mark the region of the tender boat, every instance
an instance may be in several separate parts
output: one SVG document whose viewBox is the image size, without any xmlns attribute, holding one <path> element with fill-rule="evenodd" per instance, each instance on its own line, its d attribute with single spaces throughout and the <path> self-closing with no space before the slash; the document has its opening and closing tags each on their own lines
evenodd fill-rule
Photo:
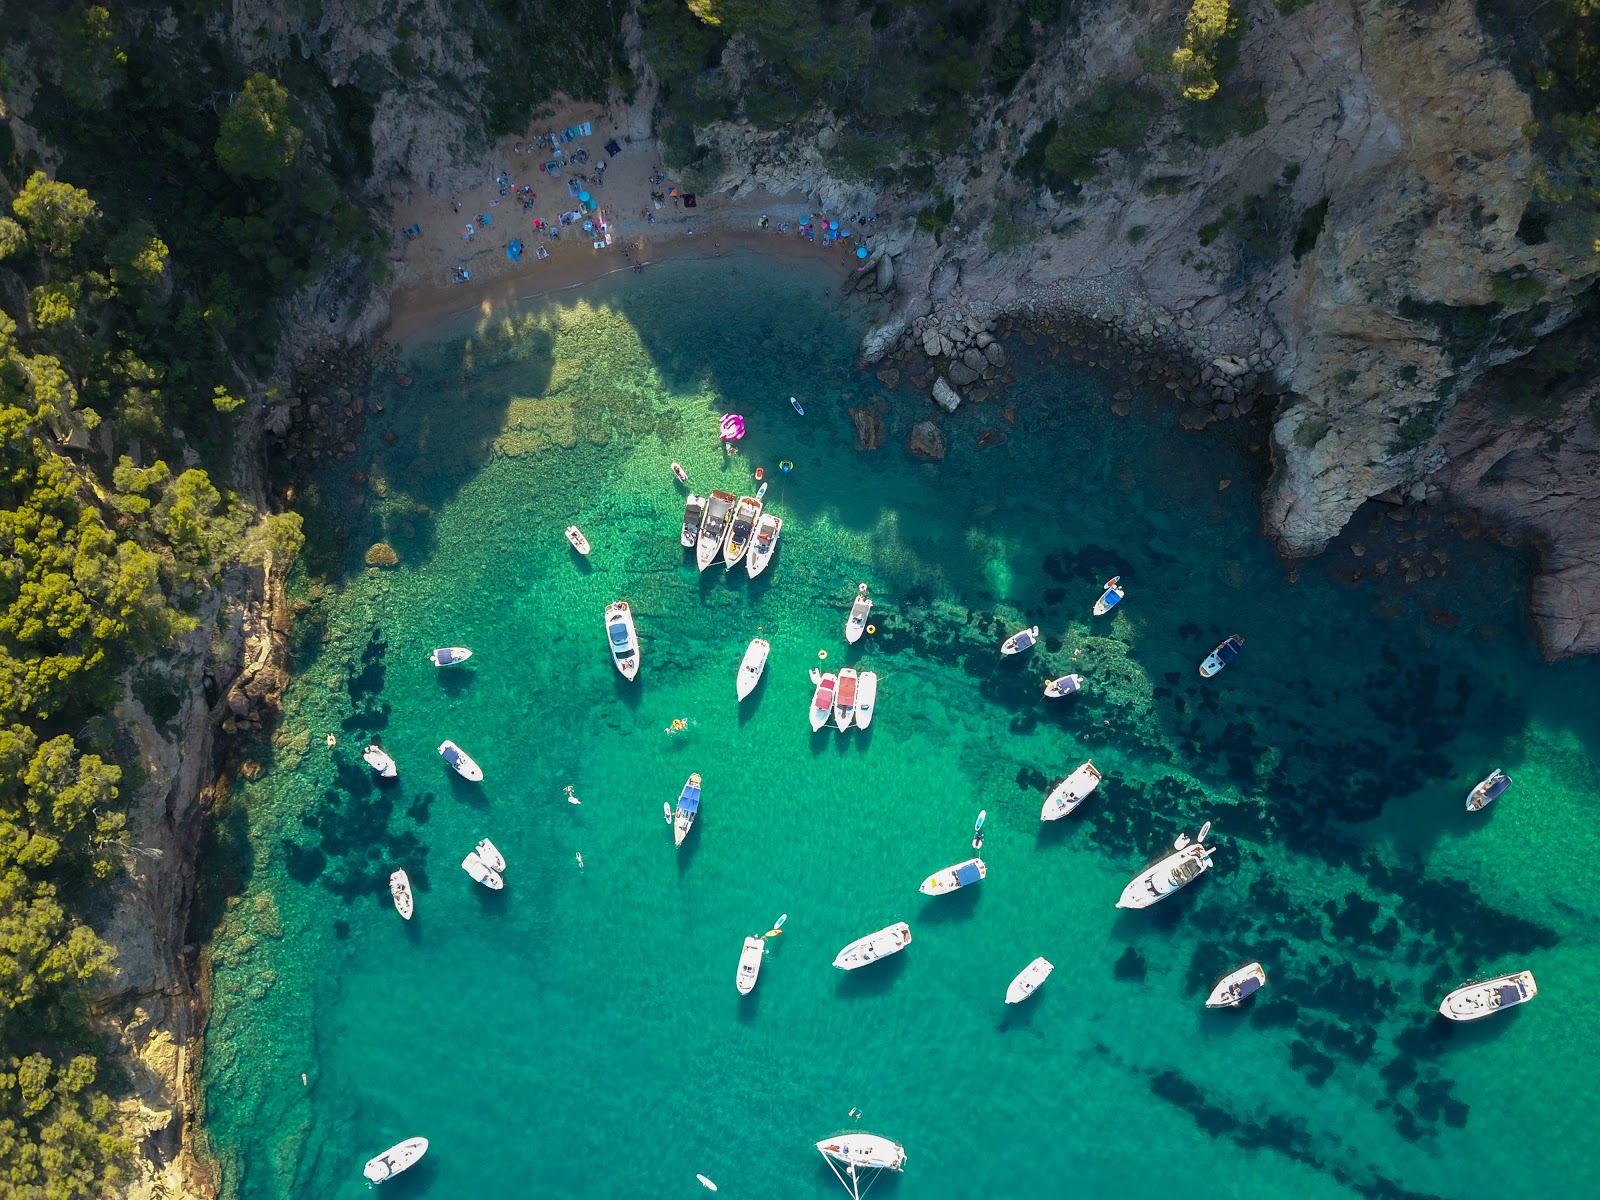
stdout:
<svg viewBox="0 0 1600 1200">
<path fill-rule="evenodd" d="M 606 607 L 605 614 L 606 629 L 614 664 L 625 679 L 634 680 L 640 667 L 640 651 L 631 610 L 625 601 L 616 601 Z"/>
<path fill-rule="evenodd" d="M 748 995 L 755 987 L 763 961 L 765 941 L 762 937 L 748 936 L 744 941 L 738 964 L 736 979 L 736 986 L 740 995 Z"/>
<path fill-rule="evenodd" d="M 477 855 L 480 861 L 497 873 L 503 873 L 506 869 L 506 863 L 502 855 L 489 839 L 485 838 L 477 844 L 474 851 Z"/>
<path fill-rule="evenodd" d="M 1053 698 L 1062 697 L 1076 693 L 1082 688 L 1083 678 L 1077 674 L 1069 674 L 1056 679 L 1047 680 L 1044 686 L 1044 696 Z"/>
<path fill-rule="evenodd" d="M 864 730 L 870 727 L 875 713 L 875 702 L 879 676 L 873 671 L 862 671 L 858 677 L 854 719 L 857 727 Z"/>
<path fill-rule="evenodd" d="M 483 778 L 483 772 L 476 762 L 452 741 L 446 740 L 438 747 L 438 752 L 459 775 L 470 781 L 481 782 Z"/>
<path fill-rule="evenodd" d="M 1440 1005 L 1440 1014 L 1453 1021 L 1470 1021 L 1480 1019 L 1531 1000 L 1538 992 L 1532 972 L 1525 970 L 1478 983 L 1467 985 L 1450 992 Z"/>
<path fill-rule="evenodd" d="M 902 921 L 891 925 L 848 944 L 837 954 L 833 964 L 837 969 L 854 970 L 900 951 L 912 942 L 912 935 L 907 924 Z"/>
<path fill-rule="evenodd" d="M 1147 908 L 1177 891 L 1211 867 L 1213 849 L 1204 845 L 1204 840 L 1212 826 L 1208 821 L 1192 842 L 1186 834 L 1182 834 L 1174 841 L 1174 850 L 1146 868 L 1127 885 L 1117 903 L 1117 908 L 1136 909 Z"/>
<path fill-rule="evenodd" d="M 675 846 L 681 846 L 694 823 L 698 810 L 701 794 L 701 777 L 699 773 L 692 773 L 688 778 L 681 792 L 673 816 Z"/>
<path fill-rule="evenodd" d="M 381 778 L 392 779 L 397 777 L 397 767 L 393 759 L 376 744 L 370 744 L 362 751 L 362 757 L 365 763 Z"/>
<path fill-rule="evenodd" d="M 691 492 L 687 497 L 685 512 L 680 540 L 682 547 L 691 549 L 695 548 L 702 524 L 707 501 L 705 497 L 699 496 Z"/>
<path fill-rule="evenodd" d="M 492 890 L 502 890 L 505 882 L 499 872 L 481 859 L 475 850 L 467 854 L 461 864 L 463 869 L 477 882 Z"/>
<path fill-rule="evenodd" d="M 1043 957 L 1037 957 L 1012 980 L 1006 991 L 1006 1003 L 1015 1004 L 1031 996 L 1053 971 L 1053 965 Z"/>
<path fill-rule="evenodd" d="M 851 644 L 858 642 L 865 630 L 869 613 L 872 607 L 872 602 L 868 595 L 867 584 L 863 583 L 858 586 L 858 593 L 853 603 L 846 623 L 845 632 L 846 641 Z"/>
<path fill-rule="evenodd" d="M 829 720 L 832 714 L 834 693 L 837 685 L 837 676 L 832 673 L 823 674 L 813 669 L 813 682 L 817 685 L 810 705 L 810 721 L 813 732 L 819 731 Z"/>
<path fill-rule="evenodd" d="M 581 555 L 586 557 L 590 554 L 591 548 L 590 544 L 577 525 L 566 527 L 565 536 L 574 549 Z"/>
<path fill-rule="evenodd" d="M 869 1188 L 877 1170 L 903 1171 L 907 1155 L 903 1147 L 890 1139 L 869 1133 L 857 1131 L 841 1133 L 817 1143 L 816 1147 L 853 1200 L 861 1200 L 864 1191 L 863 1182 Z"/>
<path fill-rule="evenodd" d="M 986 810 L 980 810 L 973 829 L 972 848 L 976 850 L 981 848 L 985 839 L 983 830 L 986 819 Z"/>
<path fill-rule="evenodd" d="M 696 546 L 697 565 L 702 572 L 710 565 L 721 551 L 730 516 L 736 502 L 734 495 L 725 491 L 713 490 L 707 499 L 705 511 Z"/>
<path fill-rule="evenodd" d="M 1200 676 L 1208 678 L 1215 675 L 1238 657 L 1244 643 L 1242 635 L 1233 634 L 1224 639 L 1199 666 Z"/>
<path fill-rule="evenodd" d="M 1473 788 L 1466 802 L 1467 811 L 1479 811 L 1486 807 L 1507 790 L 1512 783 L 1512 779 L 1497 768 Z"/>
<path fill-rule="evenodd" d="M 364 1175 L 369 1182 L 376 1184 L 383 1182 L 408 1169 L 423 1157 L 429 1148 L 429 1141 L 425 1138 L 418 1137 L 405 1140 L 368 1161 L 364 1168 Z"/>
<path fill-rule="evenodd" d="M 754 578 L 761 574 L 769 565 L 777 545 L 783 524 L 782 519 L 768 512 L 764 512 L 756 526 L 753 541 L 746 555 L 745 564 L 748 577 Z"/>
<path fill-rule="evenodd" d="M 680 463 L 673 461 L 671 465 L 672 472 L 679 482 L 687 484 L 689 481 L 687 473 Z"/>
<path fill-rule="evenodd" d="M 857 697 L 858 673 L 854 668 L 846 667 L 840 670 L 835 691 L 833 710 L 834 723 L 841 732 L 846 731 L 853 722 Z"/>
<path fill-rule="evenodd" d="M 741 496 L 729 522 L 723 550 L 724 569 L 730 569 L 737 564 L 746 552 L 762 510 L 762 503 L 754 496 Z"/>
<path fill-rule="evenodd" d="M 1206 1000 L 1206 1007 L 1214 1009 L 1239 1007 L 1244 1000 L 1266 984 L 1266 972 L 1259 962 L 1251 962 L 1219 978 Z"/>
<path fill-rule="evenodd" d="M 753 638 L 749 644 L 741 662 L 736 683 L 737 698 L 742 701 L 754 690 L 762 677 L 770 650 L 770 644 L 762 638 Z"/>
<path fill-rule="evenodd" d="M 1114 576 L 1103 585 L 1105 590 L 1094 606 L 1093 613 L 1096 617 L 1105 615 L 1123 599 L 1125 592 L 1120 583 L 1120 576 Z"/>
<path fill-rule="evenodd" d="M 1102 775 L 1090 760 L 1081 765 L 1050 792 L 1042 807 L 1041 819 L 1047 821 L 1057 820 L 1073 812 L 1098 785 Z"/>
<path fill-rule="evenodd" d="M 925 879 L 920 886 L 921 893 L 927 895 L 943 895 L 986 879 L 986 866 L 980 858 L 972 858 L 936 872 Z"/>
<path fill-rule="evenodd" d="M 789 399 L 790 404 L 799 415 L 804 415 L 805 411 L 803 407 L 796 397 L 792 396 Z"/>
<path fill-rule="evenodd" d="M 430 654 L 430 659 L 435 666 L 442 667 L 458 665 L 472 656 L 472 651 L 464 647 L 445 647 L 433 650 Z"/>
<path fill-rule="evenodd" d="M 389 887 L 396 909 L 403 918 L 408 921 L 413 917 L 414 901 L 409 876 L 404 869 L 396 869 L 389 878 Z"/>
<path fill-rule="evenodd" d="M 1001 655 L 1006 656 L 1018 654 L 1031 648 L 1037 643 L 1040 631 L 1038 626 L 1034 626 L 1011 635 L 1003 642 L 1000 649 Z"/>
</svg>

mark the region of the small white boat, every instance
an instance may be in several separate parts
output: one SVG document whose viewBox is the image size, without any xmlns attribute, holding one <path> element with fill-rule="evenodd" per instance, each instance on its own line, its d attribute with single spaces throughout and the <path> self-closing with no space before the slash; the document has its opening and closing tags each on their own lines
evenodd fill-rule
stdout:
<svg viewBox="0 0 1600 1200">
<path fill-rule="evenodd" d="M 740 995 L 748 995 L 755 987 L 762 965 L 765 945 L 765 941 L 762 937 L 748 936 L 744 941 L 738 964 L 736 979 L 736 986 Z"/>
<path fill-rule="evenodd" d="M 487 837 L 476 844 L 475 852 L 482 863 L 498 873 L 503 873 L 506 869 L 506 863 L 501 853 Z"/>
<path fill-rule="evenodd" d="M 1467 811 L 1479 811 L 1486 807 L 1507 790 L 1513 780 L 1497 767 L 1491 774 L 1478 783 L 1469 794 L 1466 804 Z"/>
<path fill-rule="evenodd" d="M 476 852 L 472 851 L 467 854 L 461 863 L 462 867 L 475 881 L 492 890 L 502 890 L 505 882 L 499 872 L 481 859 Z"/>
<path fill-rule="evenodd" d="M 1120 583 L 1120 576 L 1114 576 L 1103 585 L 1104 592 L 1094 605 L 1093 614 L 1098 617 L 1106 614 L 1123 599 L 1125 592 Z"/>
<path fill-rule="evenodd" d="M 681 846 L 688 834 L 697 816 L 701 793 L 701 777 L 699 773 L 692 773 L 688 778 L 681 792 L 673 816 L 674 836 L 675 846 Z"/>
<path fill-rule="evenodd" d="M 1056 698 L 1074 694 L 1082 688 L 1083 680 L 1079 674 L 1069 674 L 1056 679 L 1047 680 L 1044 686 L 1044 696 L 1052 698 Z"/>
<path fill-rule="evenodd" d="M 837 969 L 854 970 L 900 951 L 913 940 L 908 926 L 903 920 L 850 943 L 837 954 L 833 964 Z"/>
<path fill-rule="evenodd" d="M 985 839 L 984 828 L 987 814 L 985 810 L 980 810 L 973 829 L 972 847 L 975 851 L 981 848 Z"/>
<path fill-rule="evenodd" d="M 1146 868 L 1127 885 L 1117 903 L 1117 908 L 1140 909 L 1149 907 L 1183 887 L 1212 866 L 1213 849 L 1204 845 L 1204 840 L 1212 826 L 1208 821 L 1192 842 L 1186 834 L 1182 834 L 1174 841 L 1174 850 Z"/>
<path fill-rule="evenodd" d="M 1049 793 L 1041 809 L 1041 820 L 1050 821 L 1060 819 L 1075 810 L 1089 794 L 1096 790 L 1102 775 L 1090 760 L 1081 765 Z"/>
<path fill-rule="evenodd" d="M 1532 972 L 1524 970 L 1478 983 L 1466 985 L 1451 992 L 1445 997 L 1439 1008 L 1440 1014 L 1453 1021 L 1470 1021 L 1480 1019 L 1531 1000 L 1537 995 L 1537 987 Z"/>
<path fill-rule="evenodd" d="M 606 607 L 605 614 L 605 623 L 614 665 L 624 678 L 631 680 L 635 678 L 640 667 L 640 651 L 631 610 L 625 601 L 616 601 Z"/>
<path fill-rule="evenodd" d="M 389 878 L 389 887 L 396 909 L 405 920 L 412 919 L 414 908 L 414 900 L 408 873 L 402 869 L 396 869 Z"/>
<path fill-rule="evenodd" d="M 1239 1007 L 1244 1000 L 1266 984 L 1266 976 L 1264 969 L 1259 962 L 1251 962 L 1219 978 L 1206 1000 L 1206 1007 L 1214 1009 Z"/>
<path fill-rule="evenodd" d="M 1053 965 L 1043 957 L 1037 957 L 1024 968 L 1011 982 L 1006 991 L 1006 1003 L 1015 1004 L 1031 996 L 1053 971 Z"/>
<path fill-rule="evenodd" d="M 429 1143 L 426 1138 L 416 1137 L 401 1142 L 368 1161 L 364 1168 L 364 1177 L 373 1184 L 381 1183 L 408 1169 L 423 1157 L 427 1151 Z"/>
<path fill-rule="evenodd" d="M 838 680 L 834 673 L 819 674 L 814 671 L 813 676 L 817 685 L 810 705 L 810 721 L 813 732 L 819 731 L 829 720 L 832 714 L 834 694 Z"/>
<path fill-rule="evenodd" d="M 1039 626 L 1034 626 L 1011 635 L 1003 642 L 1000 649 L 1001 655 L 1006 656 L 1018 654 L 1031 648 L 1037 643 L 1040 631 Z"/>
<path fill-rule="evenodd" d="M 927 895 L 943 895 L 986 879 L 986 866 L 980 858 L 972 858 L 936 872 L 925 879 L 920 886 L 921 893 Z"/>
<path fill-rule="evenodd" d="M 726 569 L 731 569 L 744 556 L 753 534 L 755 526 L 761 515 L 762 503 L 753 496 L 741 496 L 730 520 L 723 549 L 723 558 Z"/>
<path fill-rule="evenodd" d="M 693 549 L 696 545 L 703 520 L 707 499 L 691 492 L 687 498 L 680 542 L 683 547 Z"/>
<path fill-rule="evenodd" d="M 1238 657 L 1244 643 L 1242 635 L 1233 634 L 1224 639 L 1199 666 L 1200 676 L 1208 678 L 1216 674 Z"/>
<path fill-rule="evenodd" d="M 852 605 L 845 627 L 845 636 L 848 643 L 853 644 L 859 640 L 865 631 L 872 604 L 868 591 L 867 584 L 862 583 L 858 585 L 858 593 Z"/>
<path fill-rule="evenodd" d="M 749 644 L 741 662 L 736 683 L 737 698 L 741 701 L 749 695 L 761 680 L 770 650 L 770 644 L 762 638 L 753 638 Z"/>
<path fill-rule="evenodd" d="M 907 1156 L 903 1147 L 890 1139 L 866 1132 L 844 1132 L 816 1143 L 816 1147 L 853 1200 L 859 1200 L 880 1170 L 903 1171 Z"/>
<path fill-rule="evenodd" d="M 565 529 L 565 536 L 574 549 L 581 555 L 586 557 L 590 554 L 591 548 L 590 544 L 579 528 L 575 524 Z"/>
<path fill-rule="evenodd" d="M 853 722 L 857 695 L 858 673 L 854 668 L 846 667 L 839 671 L 835 691 L 833 711 L 833 717 L 836 727 L 842 732 L 848 729 Z"/>
<path fill-rule="evenodd" d="M 679 482 L 686 484 L 689 482 L 687 473 L 680 463 L 673 461 L 671 465 L 672 472 Z"/>
<path fill-rule="evenodd" d="M 870 727 L 875 713 L 875 702 L 878 684 L 878 675 L 871 671 L 862 671 L 858 677 L 854 719 L 857 727 L 864 730 Z"/>
<path fill-rule="evenodd" d="M 445 647 L 433 650 L 430 654 L 430 659 L 435 666 L 442 667 L 458 665 L 472 656 L 472 651 L 464 647 Z"/>
<path fill-rule="evenodd" d="M 365 763 L 381 778 L 392 779 L 397 777 L 397 767 L 393 759 L 376 744 L 370 744 L 362 751 L 362 757 Z"/>
<path fill-rule="evenodd" d="M 736 497 L 732 493 L 714 489 L 708 497 L 696 545 L 697 566 L 702 571 L 710 566 L 722 549 L 731 513 L 736 502 Z"/>
<path fill-rule="evenodd" d="M 481 782 L 484 776 L 478 764 L 452 741 L 446 740 L 438 747 L 438 752 L 445 760 L 461 777 L 474 782 Z"/>
<path fill-rule="evenodd" d="M 764 512 L 756 526 L 754 537 L 745 559 L 747 574 L 751 579 L 761 574 L 770 563 L 778 542 L 783 524 L 782 519 L 769 512 Z"/>
</svg>

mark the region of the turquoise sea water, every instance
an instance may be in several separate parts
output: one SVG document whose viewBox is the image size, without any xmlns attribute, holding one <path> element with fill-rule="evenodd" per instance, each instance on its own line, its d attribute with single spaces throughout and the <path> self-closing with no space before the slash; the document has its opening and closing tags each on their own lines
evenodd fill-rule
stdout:
<svg viewBox="0 0 1600 1200">
<path fill-rule="evenodd" d="M 1239 422 L 1190 436 L 1148 395 L 1119 421 L 1097 377 L 1016 338 L 1006 397 L 948 419 L 949 457 L 919 464 L 901 446 L 924 403 L 850 366 L 860 312 L 839 306 L 826 279 L 739 259 L 658 267 L 526 313 L 477 315 L 404 352 L 415 386 L 385 395 L 354 480 L 346 463 L 305 495 L 326 581 L 302 581 L 294 681 L 264 777 L 237 786 L 217 825 L 209 892 L 229 897 L 215 936 L 215 1002 L 203 1068 L 206 1121 L 231 1197 L 356 1197 L 365 1159 L 406 1136 L 430 1137 L 430 1155 L 383 1191 L 403 1198 L 695 1196 L 700 1171 L 735 1198 L 841 1195 L 811 1144 L 833 1131 L 862 1126 L 904 1143 L 909 1166 L 877 1196 L 1460 1197 L 1513 1178 L 1518 1195 L 1600 1193 L 1589 1143 L 1600 1043 L 1587 1000 L 1600 981 L 1594 945 L 1599 666 L 1538 664 L 1520 612 L 1525 563 L 1481 542 L 1433 540 L 1450 563 L 1435 579 L 1348 586 L 1350 566 L 1409 554 L 1406 525 L 1363 513 L 1327 558 L 1288 573 L 1257 534 L 1261 434 Z M 676 541 L 683 508 L 668 462 L 684 462 L 696 487 L 748 491 L 763 464 L 784 529 L 775 565 L 760 579 L 695 571 Z M 1177 835 L 1210 819 L 1217 869 L 1151 911 L 1115 910 L 1123 884 Z M 808 672 L 822 652 L 882 676 L 873 729 L 810 734 Z M 1434 1014 L 1443 992 L 1467 979 L 1526 966 L 1539 977 L 1536 1002 L 1476 1026 L 1450 1026 Z M 964 857 L 977 810 L 987 808 L 986 881 L 951 897 L 920 897 L 921 878 Z M 635 606 L 644 668 L 630 685 L 609 666 L 601 613 L 617 597 Z M 829 965 L 842 944 L 900 918 L 916 939 L 904 953 L 853 974 Z M 1091 755 L 1105 782 L 1074 816 L 1047 827 L 1037 817 L 1045 789 Z M 1257 957 L 1270 984 L 1242 1013 L 1201 1006 L 1216 975 Z M 789 913 L 751 998 L 733 989 L 740 943 Z M 705 777 L 700 821 L 677 852 L 661 814 L 692 770 Z M 853 450 L 846 405 L 881 403 L 896 436 L 872 455 Z M 485 835 L 510 862 L 503 894 L 478 888 L 457 863 Z M 741 707 L 733 683 L 744 645 L 759 632 L 773 647 L 764 683 Z M 846 651 L 843 619 L 858 581 L 876 596 L 875 634 Z M 1031 1003 L 1006 1007 L 1005 985 L 1036 954 L 1058 968 Z M 1487 814 L 1463 812 L 1470 784 L 1498 764 L 1517 782 Z M 1229 631 L 1248 638 L 1242 659 L 1209 682 L 1195 664 Z M 358 756 L 375 734 L 401 765 L 396 786 L 378 788 Z M 481 786 L 454 778 L 434 751 L 449 736 L 484 766 Z M 400 864 L 417 886 L 416 920 L 400 921 L 384 884 Z M 1035 622 L 1049 640 L 1028 658 L 1000 661 L 999 640 Z M 1113 617 L 1090 618 L 1099 582 L 1118 572 L 1129 593 Z M 727 462 L 715 434 L 722 412 L 743 412 L 750 434 Z M 1088 680 L 1077 700 L 1044 701 L 1041 679 L 1073 669 Z M 425 656 L 443 643 L 472 647 L 469 665 L 439 673 Z M 366 572 L 360 555 L 379 538 L 397 548 L 398 568 Z M 585 564 L 561 537 L 575 521 L 595 545 Z"/>
</svg>

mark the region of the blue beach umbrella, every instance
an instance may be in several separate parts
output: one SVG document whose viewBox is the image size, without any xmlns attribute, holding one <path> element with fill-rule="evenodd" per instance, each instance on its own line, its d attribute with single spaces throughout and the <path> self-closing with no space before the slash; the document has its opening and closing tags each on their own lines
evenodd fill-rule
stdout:
<svg viewBox="0 0 1600 1200">
<path fill-rule="evenodd" d="M 837 230 L 839 227 L 837 221 L 830 221 L 828 226 L 830 230 Z"/>
<path fill-rule="evenodd" d="M 581 201 L 588 202 L 591 198 L 590 193 L 586 191 L 582 191 L 579 197 Z"/>
<path fill-rule="evenodd" d="M 868 251 L 866 247 L 859 247 L 856 253 L 857 259 L 864 259 L 868 257 Z"/>
</svg>

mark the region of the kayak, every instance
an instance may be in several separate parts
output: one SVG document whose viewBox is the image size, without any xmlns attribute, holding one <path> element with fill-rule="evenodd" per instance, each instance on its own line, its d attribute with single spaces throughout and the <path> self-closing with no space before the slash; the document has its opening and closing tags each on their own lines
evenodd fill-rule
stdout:
<svg viewBox="0 0 1600 1200">
<path fill-rule="evenodd" d="M 792 396 L 790 398 L 790 403 L 797 413 L 801 415 L 805 415 L 805 411 L 803 407 L 796 397 Z"/>
</svg>

